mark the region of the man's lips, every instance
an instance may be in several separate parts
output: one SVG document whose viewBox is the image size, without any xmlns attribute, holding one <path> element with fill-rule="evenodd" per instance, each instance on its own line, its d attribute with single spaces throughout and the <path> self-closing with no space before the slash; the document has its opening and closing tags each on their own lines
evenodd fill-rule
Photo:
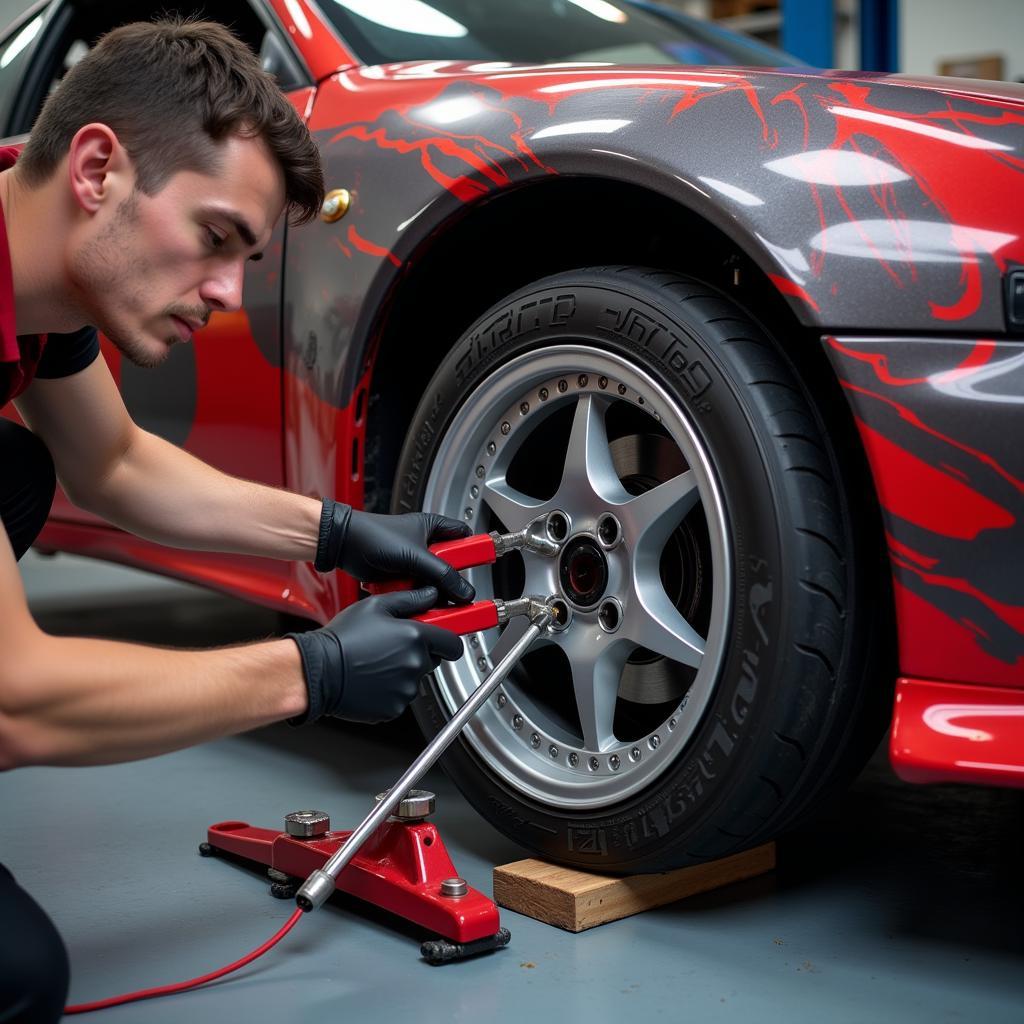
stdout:
<svg viewBox="0 0 1024 1024">
<path fill-rule="evenodd" d="M 202 325 L 171 314 L 170 317 L 183 341 L 189 341 L 193 333 L 201 327 Z"/>
</svg>

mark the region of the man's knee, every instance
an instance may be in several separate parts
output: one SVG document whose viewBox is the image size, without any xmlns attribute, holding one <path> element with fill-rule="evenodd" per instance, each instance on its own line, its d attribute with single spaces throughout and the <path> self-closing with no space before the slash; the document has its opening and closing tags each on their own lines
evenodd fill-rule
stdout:
<svg viewBox="0 0 1024 1024">
<path fill-rule="evenodd" d="M 26 428 L 7 420 L 0 420 L 0 452 L 3 468 L 0 478 L 0 518 L 11 542 L 16 558 L 20 558 L 36 538 L 44 525 L 52 505 L 56 487 L 56 475 L 52 456 L 41 439 Z"/>
<path fill-rule="evenodd" d="M 47 1024 L 58 1021 L 62 1015 L 69 983 L 69 967 L 66 949 L 53 923 L 42 909 L 15 881 L 6 869 L 0 866 L 0 913 L 5 925 L 0 931 L 0 1009 L 0 1021 L 17 1021 L 23 1024 Z"/>
</svg>

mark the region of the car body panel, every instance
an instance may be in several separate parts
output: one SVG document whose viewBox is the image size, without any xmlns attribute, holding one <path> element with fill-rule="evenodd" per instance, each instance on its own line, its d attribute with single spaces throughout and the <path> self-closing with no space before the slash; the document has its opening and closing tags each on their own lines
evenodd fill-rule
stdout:
<svg viewBox="0 0 1024 1024">
<path fill-rule="evenodd" d="M 963 338 L 869 338 L 831 337 L 826 347 L 855 415 L 873 475 L 883 515 L 894 576 L 901 672 L 921 679 L 972 682 L 1004 687 L 1024 686 L 1024 446 L 1021 442 L 1021 419 L 1024 408 L 1024 341 Z"/>
</svg>

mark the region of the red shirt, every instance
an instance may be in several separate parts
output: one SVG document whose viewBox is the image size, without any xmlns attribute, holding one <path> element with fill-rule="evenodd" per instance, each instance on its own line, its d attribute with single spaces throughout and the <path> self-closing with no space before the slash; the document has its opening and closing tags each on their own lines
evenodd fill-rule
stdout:
<svg viewBox="0 0 1024 1024">
<path fill-rule="evenodd" d="M 2 207 L 0 204 L 0 407 L 24 391 L 34 377 L 46 343 L 46 335 L 34 335 L 16 336 L 16 330 L 12 270 Z M 19 152 L 12 148 L 0 148 L 0 170 L 5 170 L 14 165 Z"/>
</svg>

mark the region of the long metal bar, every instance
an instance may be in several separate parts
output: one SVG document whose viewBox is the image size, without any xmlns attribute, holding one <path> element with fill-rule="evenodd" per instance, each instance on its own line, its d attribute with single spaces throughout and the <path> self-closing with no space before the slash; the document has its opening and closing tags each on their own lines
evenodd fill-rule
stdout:
<svg viewBox="0 0 1024 1024">
<path fill-rule="evenodd" d="M 551 608 L 545 606 L 531 620 L 530 626 L 496 666 L 489 677 L 481 683 L 445 726 L 390 789 L 387 795 L 363 820 L 340 849 L 323 866 L 310 874 L 296 894 L 296 904 L 307 913 L 321 906 L 335 890 L 337 877 L 367 839 L 388 817 L 407 793 L 430 768 L 504 679 L 552 618 Z"/>
</svg>

